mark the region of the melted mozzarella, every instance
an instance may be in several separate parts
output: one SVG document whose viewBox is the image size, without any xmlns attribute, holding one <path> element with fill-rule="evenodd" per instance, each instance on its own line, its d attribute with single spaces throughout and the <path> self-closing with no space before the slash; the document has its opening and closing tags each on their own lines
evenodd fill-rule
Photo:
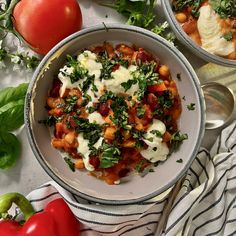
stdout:
<svg viewBox="0 0 236 236">
<path fill-rule="evenodd" d="M 137 67 L 133 65 L 132 65 L 128 67 L 128 69 L 122 66 L 121 66 L 115 71 L 111 73 L 111 79 L 103 81 L 108 91 L 112 91 L 114 93 L 126 93 L 132 96 L 139 88 L 138 83 L 132 85 L 131 88 L 126 91 L 125 90 L 122 86 L 122 85 L 120 84 L 125 83 L 129 80 L 133 80 L 134 79 L 132 74 L 136 69 Z"/>
<path fill-rule="evenodd" d="M 80 133 L 77 138 L 78 144 L 79 144 L 77 149 L 78 153 L 82 154 L 83 156 L 83 160 L 85 167 L 88 171 L 94 171 L 94 166 L 89 163 L 89 156 L 90 152 L 88 144 L 89 144 L 89 141 L 83 138 L 83 137 Z"/>
<path fill-rule="evenodd" d="M 71 83 L 70 75 L 74 72 L 74 68 L 73 67 L 69 67 L 65 65 L 64 67 L 60 69 L 60 71 L 58 75 L 58 77 L 62 83 L 62 86 L 60 88 L 60 92 L 59 90 L 60 96 L 61 97 L 63 97 L 63 93 L 64 94 L 66 89 L 69 88 L 71 88 L 78 87 L 81 82 L 79 82 Z"/>
<path fill-rule="evenodd" d="M 105 123 L 105 121 L 101 115 L 101 114 L 95 111 L 95 112 L 92 113 L 88 115 L 88 119 L 90 123 L 95 123 L 101 125 Z"/>
<path fill-rule="evenodd" d="M 202 6 L 199 11 L 200 11 L 200 15 L 198 20 L 197 23 L 198 30 L 200 35 L 202 44 L 202 48 L 211 53 L 217 55 L 222 56 L 226 56 L 233 52 L 234 50 L 234 43 L 231 41 L 227 41 L 223 36 L 220 25 L 218 21 L 218 17 L 217 15 L 211 7 L 210 5 L 205 5 L 207 6 Z"/>
<path fill-rule="evenodd" d="M 101 147 L 104 140 L 101 136 L 95 144 L 94 143 L 94 148 L 99 149 Z"/>
<path fill-rule="evenodd" d="M 81 64 L 83 66 L 88 70 L 88 74 L 91 76 L 93 75 L 95 76 L 95 80 L 97 80 L 99 79 L 101 74 L 102 64 L 96 61 L 97 57 L 95 53 L 93 53 L 90 51 L 87 50 L 82 53 L 78 55 L 77 59 Z"/>
<path fill-rule="evenodd" d="M 141 151 L 141 155 L 146 159 L 153 163 L 154 163 L 158 161 L 165 161 L 169 152 L 169 150 L 166 144 L 161 142 L 156 145 L 156 149 L 152 149 L 154 148 L 149 146 L 146 150 Z"/>
<path fill-rule="evenodd" d="M 158 161 L 162 161 L 166 160 L 169 150 L 166 144 L 162 142 L 162 138 L 155 134 L 155 133 L 157 130 L 159 134 L 160 132 L 160 136 L 164 134 L 166 130 L 165 124 L 162 121 L 158 120 L 154 120 L 153 124 L 149 127 L 145 135 L 145 139 L 143 140 L 148 146 L 148 148 L 142 151 L 141 150 L 141 155 L 146 159 L 153 163 Z"/>
</svg>

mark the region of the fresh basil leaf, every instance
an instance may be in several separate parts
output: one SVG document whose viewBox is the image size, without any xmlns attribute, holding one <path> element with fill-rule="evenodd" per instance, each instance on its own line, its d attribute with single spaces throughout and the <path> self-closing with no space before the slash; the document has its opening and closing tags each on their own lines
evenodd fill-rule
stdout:
<svg viewBox="0 0 236 236">
<path fill-rule="evenodd" d="M 19 141 L 15 135 L 7 132 L 4 132 L 0 133 L 0 168 L 3 169 L 8 169 L 14 165 L 20 156 L 21 148 L 20 142 Z"/>
<path fill-rule="evenodd" d="M 1 107 L 0 108 L 0 122 L 1 126 L 0 127 L 0 132 L 1 130 L 8 131 L 13 131 L 21 127 L 24 123 L 24 101 L 25 100 L 21 99 L 17 101 L 12 101 Z"/>
<path fill-rule="evenodd" d="M 100 165 L 99 167 L 102 168 L 108 168 L 113 166 L 119 162 L 120 158 L 120 150 L 116 147 L 112 145 L 108 144 L 103 144 L 103 148 L 102 146 L 103 152 L 101 156 Z"/>
<path fill-rule="evenodd" d="M 24 99 L 27 91 L 28 85 L 28 83 L 23 83 L 16 87 L 8 87 L 1 90 L 0 91 L 0 107 L 4 106 L 5 105 L 10 102 L 15 101 L 22 99 Z"/>
</svg>

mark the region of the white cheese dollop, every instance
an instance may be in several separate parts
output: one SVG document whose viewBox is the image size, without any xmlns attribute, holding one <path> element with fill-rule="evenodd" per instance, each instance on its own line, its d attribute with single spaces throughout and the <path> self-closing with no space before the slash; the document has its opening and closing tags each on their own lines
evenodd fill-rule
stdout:
<svg viewBox="0 0 236 236">
<path fill-rule="evenodd" d="M 202 6 L 199 11 L 200 13 L 199 20 L 198 18 L 197 25 L 198 29 L 201 39 L 202 44 L 202 48 L 211 53 L 217 55 L 222 56 L 226 56 L 233 52 L 234 52 L 235 48 L 234 47 L 234 43 L 231 41 L 227 41 L 223 36 L 220 25 L 218 21 L 218 17 L 217 15 L 211 7 L 210 5 L 205 5 L 207 6 Z"/>
<path fill-rule="evenodd" d="M 137 69 L 137 67 L 133 65 L 131 65 L 127 68 L 126 68 L 123 66 L 119 66 L 119 68 L 110 74 L 112 78 L 107 80 L 103 80 L 104 83 L 106 88 L 108 91 L 112 91 L 114 93 L 124 93 L 128 94 L 132 96 L 139 88 L 138 83 L 132 85 L 131 88 L 126 91 L 125 90 L 122 86 L 121 84 L 134 79 L 132 73 L 133 72 Z"/>
<path fill-rule="evenodd" d="M 80 133 L 77 138 L 78 144 L 79 144 L 77 149 L 78 153 L 82 154 L 83 156 L 83 160 L 85 167 L 88 171 L 94 171 L 94 166 L 89 163 L 89 156 L 90 152 L 88 144 L 89 144 L 89 141 L 83 138 L 83 137 Z"/>
<path fill-rule="evenodd" d="M 97 80 L 99 79 L 101 74 L 102 64 L 96 61 L 97 57 L 96 54 L 91 52 L 92 51 L 87 50 L 82 53 L 78 55 L 77 59 L 81 64 L 83 66 L 88 70 L 88 73 L 90 76 L 95 75 L 95 80 Z"/>
<path fill-rule="evenodd" d="M 70 76 L 74 71 L 74 68 L 73 67 L 69 67 L 65 65 L 64 67 L 60 69 L 60 71 L 58 75 L 58 77 L 62 83 L 62 86 L 60 88 L 60 92 L 59 90 L 60 97 L 63 97 L 63 93 L 64 94 L 66 89 L 69 88 L 73 88 L 78 87 L 81 82 L 77 81 L 79 82 L 71 83 Z"/>
<path fill-rule="evenodd" d="M 102 64 L 96 61 L 97 59 L 97 58 L 96 54 L 88 50 L 87 50 L 82 53 L 78 55 L 77 59 L 81 64 L 84 68 L 88 70 L 88 75 L 92 76 L 93 75 L 95 76 L 94 80 L 94 84 L 98 91 L 92 91 L 92 86 L 88 89 L 87 94 L 91 97 L 91 101 L 89 102 L 88 106 L 91 106 L 93 102 L 97 102 L 99 95 L 101 95 L 103 90 L 104 90 L 104 85 L 100 80 L 101 71 L 102 67 Z"/>
<path fill-rule="evenodd" d="M 153 163 L 158 161 L 162 161 L 166 160 L 169 150 L 166 143 L 164 143 L 163 144 L 161 135 L 162 135 L 165 133 L 166 129 L 165 125 L 162 121 L 158 120 L 154 120 L 152 125 L 148 128 L 147 132 L 145 135 L 145 139 L 143 140 L 148 146 L 148 148 L 142 151 L 141 150 L 141 155 L 146 159 Z M 160 132 L 160 137 L 154 133 L 157 131 L 159 134 Z"/>
<path fill-rule="evenodd" d="M 101 115 L 101 114 L 95 111 L 95 112 L 92 113 L 87 116 L 89 117 L 87 117 L 90 123 L 95 123 L 101 125 L 105 123 L 105 121 Z"/>
</svg>

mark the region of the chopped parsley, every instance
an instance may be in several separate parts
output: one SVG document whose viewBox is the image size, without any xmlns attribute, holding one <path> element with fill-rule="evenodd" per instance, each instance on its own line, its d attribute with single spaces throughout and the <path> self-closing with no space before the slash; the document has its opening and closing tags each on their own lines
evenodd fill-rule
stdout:
<svg viewBox="0 0 236 236">
<path fill-rule="evenodd" d="M 64 112 L 68 113 L 72 112 L 75 106 L 78 99 L 77 96 L 69 96 L 67 97 L 66 97 L 65 101 L 66 103 L 64 108 Z"/>
<path fill-rule="evenodd" d="M 132 79 L 129 80 L 126 82 L 121 83 L 121 85 L 125 90 L 125 92 L 128 90 L 133 86 L 131 85 L 137 84 L 138 81 L 136 80 L 130 80 Z"/>
<path fill-rule="evenodd" d="M 134 79 L 135 77 L 138 81 L 139 89 L 136 94 L 138 97 L 138 101 L 142 100 L 143 97 L 145 92 L 146 92 L 148 84 L 149 85 L 153 85 L 158 83 L 159 76 L 155 71 L 156 67 L 156 63 L 154 62 L 147 62 L 143 63 L 139 61 L 138 62 L 138 73 L 136 74 L 134 74 Z"/>
<path fill-rule="evenodd" d="M 172 107 L 174 103 L 173 99 L 172 98 L 171 92 L 169 90 L 165 90 L 162 95 L 158 97 L 158 102 L 161 106 L 164 109 L 168 109 Z"/>
<path fill-rule="evenodd" d="M 173 1 L 173 7 L 174 11 L 182 11 L 187 8 L 190 7 L 192 8 L 191 13 L 194 17 L 198 18 L 199 16 L 199 9 L 204 0 L 177 0 Z"/>
<path fill-rule="evenodd" d="M 113 166 L 118 163 L 121 157 L 120 156 L 121 153 L 119 149 L 115 146 L 110 144 L 104 143 L 102 147 L 102 151 L 103 149 L 100 159 L 100 168 L 109 168 Z"/>
<path fill-rule="evenodd" d="M 136 166 L 135 165 L 135 170 L 139 173 L 141 173 L 143 170 L 143 166 L 145 162 L 144 158 L 143 160 L 142 158 Z"/>
<path fill-rule="evenodd" d="M 162 137 L 162 133 L 158 130 L 151 130 L 150 133 L 155 135 L 157 137 Z"/>
<path fill-rule="evenodd" d="M 62 71 L 60 72 L 66 76 L 69 76 L 71 83 L 73 83 L 77 82 L 77 81 L 85 78 L 88 74 L 88 70 L 82 66 L 80 62 L 75 58 L 69 55 L 67 55 L 67 61 L 66 65 L 69 67 L 72 67 L 73 69 L 72 73 L 70 73 L 69 75 L 64 71 Z"/>
<path fill-rule="evenodd" d="M 186 134 L 182 134 L 178 131 L 172 135 L 171 138 L 170 142 L 171 146 L 170 154 L 171 152 L 172 154 L 172 152 L 177 150 L 184 140 L 188 139 L 188 135 Z"/>
<path fill-rule="evenodd" d="M 191 103 L 187 105 L 187 109 L 191 111 L 191 110 L 195 110 L 195 103 Z"/>
<path fill-rule="evenodd" d="M 143 117 L 145 113 L 145 109 L 143 107 L 139 106 L 138 108 L 137 106 L 137 110 L 136 108 L 138 118 L 142 118 Z"/>
<path fill-rule="evenodd" d="M 114 100 L 111 105 L 111 107 L 114 113 L 114 116 L 110 118 L 113 122 L 115 124 L 119 127 L 121 127 L 125 129 L 129 129 L 132 128 L 131 125 L 128 124 L 128 116 L 129 118 L 128 111 L 128 105 L 127 105 L 125 97 L 120 96 L 116 96 Z"/>
<path fill-rule="evenodd" d="M 181 73 L 177 73 L 177 75 L 176 76 L 179 81 L 181 81 L 182 80 L 181 75 Z"/>
<path fill-rule="evenodd" d="M 233 38 L 233 33 L 230 31 L 228 32 L 223 35 L 224 39 L 228 40 L 226 41 L 231 41 Z"/>
<path fill-rule="evenodd" d="M 183 159 L 181 158 L 175 161 L 178 163 L 183 163 Z"/>
<path fill-rule="evenodd" d="M 236 1 L 234 0 L 209 0 L 209 4 L 211 5 L 215 12 L 219 14 L 221 18 L 229 18 L 236 17 Z"/>
<path fill-rule="evenodd" d="M 98 124 L 94 123 L 90 123 L 88 119 L 80 118 L 75 118 L 76 123 L 77 121 L 78 127 L 76 128 L 76 132 L 79 133 L 83 132 L 83 138 L 89 140 L 89 144 L 92 145 L 94 145 L 98 140 L 101 136 L 102 131 L 102 127 Z"/>
<path fill-rule="evenodd" d="M 74 162 L 72 162 L 71 158 L 67 157 L 64 157 L 64 160 L 72 171 L 74 172 L 75 170 L 75 166 Z"/>
</svg>

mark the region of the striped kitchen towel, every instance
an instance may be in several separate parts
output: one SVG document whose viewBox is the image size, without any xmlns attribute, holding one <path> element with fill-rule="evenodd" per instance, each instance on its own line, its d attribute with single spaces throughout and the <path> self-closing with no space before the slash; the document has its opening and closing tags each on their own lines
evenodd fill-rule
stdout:
<svg viewBox="0 0 236 236">
<path fill-rule="evenodd" d="M 165 210 L 172 193 L 162 195 L 149 201 L 138 204 L 122 206 L 111 206 L 98 204 L 84 200 L 70 193 L 52 181 L 45 184 L 34 190 L 27 196 L 37 211 L 41 211 L 48 202 L 59 197 L 63 197 L 81 223 L 81 235 L 86 236 L 107 235 L 111 236 L 122 235 L 134 236 L 163 235 L 170 236 L 174 235 L 183 236 L 188 235 L 193 236 L 214 235 L 231 236 L 236 235 L 236 122 L 234 121 L 231 125 L 224 129 L 221 133 L 211 150 L 201 149 L 193 162 L 181 184 L 179 191 L 175 197 L 168 216 Z M 157 232 L 157 228 L 162 230 Z"/>
</svg>

